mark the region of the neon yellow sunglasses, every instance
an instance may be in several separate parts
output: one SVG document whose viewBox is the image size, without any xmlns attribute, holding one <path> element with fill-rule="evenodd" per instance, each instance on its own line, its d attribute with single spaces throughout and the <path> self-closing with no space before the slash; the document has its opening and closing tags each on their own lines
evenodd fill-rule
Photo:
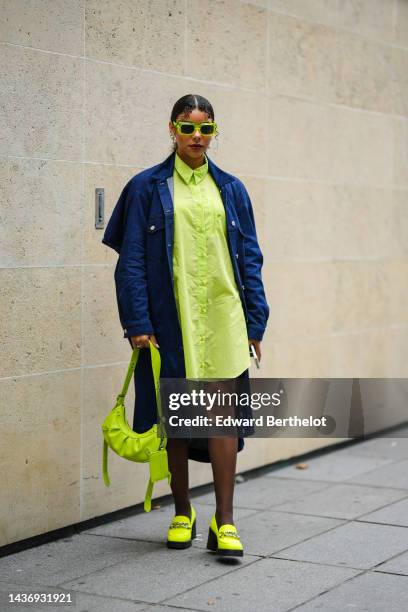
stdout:
<svg viewBox="0 0 408 612">
<path fill-rule="evenodd" d="M 216 132 L 217 126 L 216 122 L 210 122 L 196 123 L 185 121 L 171 121 L 179 134 L 187 135 L 191 135 L 195 132 L 197 128 L 199 129 L 201 134 L 205 136 L 212 135 Z"/>
</svg>

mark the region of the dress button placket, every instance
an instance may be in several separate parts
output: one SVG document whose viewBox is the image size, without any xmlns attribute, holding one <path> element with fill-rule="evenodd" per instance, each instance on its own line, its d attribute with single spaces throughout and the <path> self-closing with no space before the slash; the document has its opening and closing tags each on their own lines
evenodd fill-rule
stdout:
<svg viewBox="0 0 408 612">
<path fill-rule="evenodd" d="M 200 264 L 201 290 L 199 298 L 200 307 L 206 301 L 208 276 L 207 261 L 206 227 L 208 215 L 207 210 L 208 205 L 205 198 L 205 193 L 200 184 L 196 187 L 199 193 L 199 199 L 201 206 L 201 219 L 200 252 Z M 206 346 L 205 342 L 206 324 L 206 317 L 201 308 L 200 309 L 200 377 L 205 377 L 205 360 Z"/>
<path fill-rule="evenodd" d="M 198 311 L 197 316 L 197 328 L 194 332 L 198 343 L 198 361 L 197 365 L 198 373 L 198 377 L 205 377 L 205 352 L 206 348 L 205 341 L 206 320 L 205 311 L 203 311 L 202 304 L 205 303 L 207 294 L 207 261 L 206 228 L 206 208 L 207 204 L 204 195 L 205 191 L 201 188 L 200 183 L 196 183 L 195 178 L 191 180 L 190 187 L 194 202 L 197 221 L 195 225 L 197 232 L 195 238 L 197 257 L 197 296 L 196 294 Z"/>
</svg>

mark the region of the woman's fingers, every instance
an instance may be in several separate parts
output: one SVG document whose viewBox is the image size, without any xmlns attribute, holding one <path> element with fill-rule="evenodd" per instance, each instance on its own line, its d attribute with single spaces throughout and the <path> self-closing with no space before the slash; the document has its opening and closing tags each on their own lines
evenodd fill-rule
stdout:
<svg viewBox="0 0 408 612">
<path fill-rule="evenodd" d="M 261 360 L 261 342 L 256 340 L 251 339 L 250 341 L 249 339 L 249 344 L 253 344 L 255 349 L 256 354 L 259 361 Z"/>
<path fill-rule="evenodd" d="M 131 337 L 131 340 L 133 348 L 144 348 L 149 346 L 149 335 L 137 335 L 139 336 L 135 336 Z"/>
<path fill-rule="evenodd" d="M 150 339 L 154 345 L 155 346 L 158 348 L 160 348 L 156 338 L 154 334 L 150 335 Z"/>
<path fill-rule="evenodd" d="M 159 348 L 159 345 L 156 339 L 155 335 L 151 334 L 151 335 L 146 334 L 144 335 L 135 336 L 131 337 L 131 339 L 133 348 L 149 348 L 150 344 L 149 343 L 149 339 L 153 344 L 153 345 Z"/>
</svg>

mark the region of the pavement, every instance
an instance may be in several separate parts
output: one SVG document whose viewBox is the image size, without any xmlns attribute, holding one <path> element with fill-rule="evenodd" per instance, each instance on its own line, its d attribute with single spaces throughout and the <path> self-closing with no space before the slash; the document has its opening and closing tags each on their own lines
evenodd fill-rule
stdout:
<svg viewBox="0 0 408 612">
<path fill-rule="evenodd" d="M 268 611 L 357 611 L 402 612 L 408 610 L 408 428 L 393 438 L 383 436 L 349 444 L 303 459 L 305 469 L 296 468 L 297 460 L 271 466 L 260 475 L 243 475 L 235 486 L 234 517 L 245 551 L 244 558 L 222 559 L 206 549 L 208 525 L 216 504 L 211 486 L 192 491 L 192 500 L 197 512 L 197 537 L 187 550 L 169 550 L 165 545 L 166 531 L 174 513 L 170 497 L 151 513 L 140 512 L 0 559 L 0 610 L 62 610 L 113 612 L 148 611 L 160 612 L 193 611 L 263 612 Z M 6 593 L 11 592 L 70 593 L 76 602 L 69 606 L 61 604 L 7 604 Z"/>
</svg>

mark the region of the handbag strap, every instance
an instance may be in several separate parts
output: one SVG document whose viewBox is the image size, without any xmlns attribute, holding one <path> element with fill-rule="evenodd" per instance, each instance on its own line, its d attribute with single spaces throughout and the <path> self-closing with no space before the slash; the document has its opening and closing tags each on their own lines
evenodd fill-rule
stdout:
<svg viewBox="0 0 408 612">
<path fill-rule="evenodd" d="M 166 436 L 163 420 L 160 391 L 160 379 L 161 361 L 160 352 L 150 339 L 149 340 L 152 368 L 155 389 L 158 418 L 158 431 L 159 435 L 162 439 L 161 448 L 163 444 L 163 441 Z M 124 404 L 124 400 L 138 360 L 141 348 L 134 347 L 126 376 L 123 385 L 121 393 L 117 397 L 116 404 Z"/>
</svg>

